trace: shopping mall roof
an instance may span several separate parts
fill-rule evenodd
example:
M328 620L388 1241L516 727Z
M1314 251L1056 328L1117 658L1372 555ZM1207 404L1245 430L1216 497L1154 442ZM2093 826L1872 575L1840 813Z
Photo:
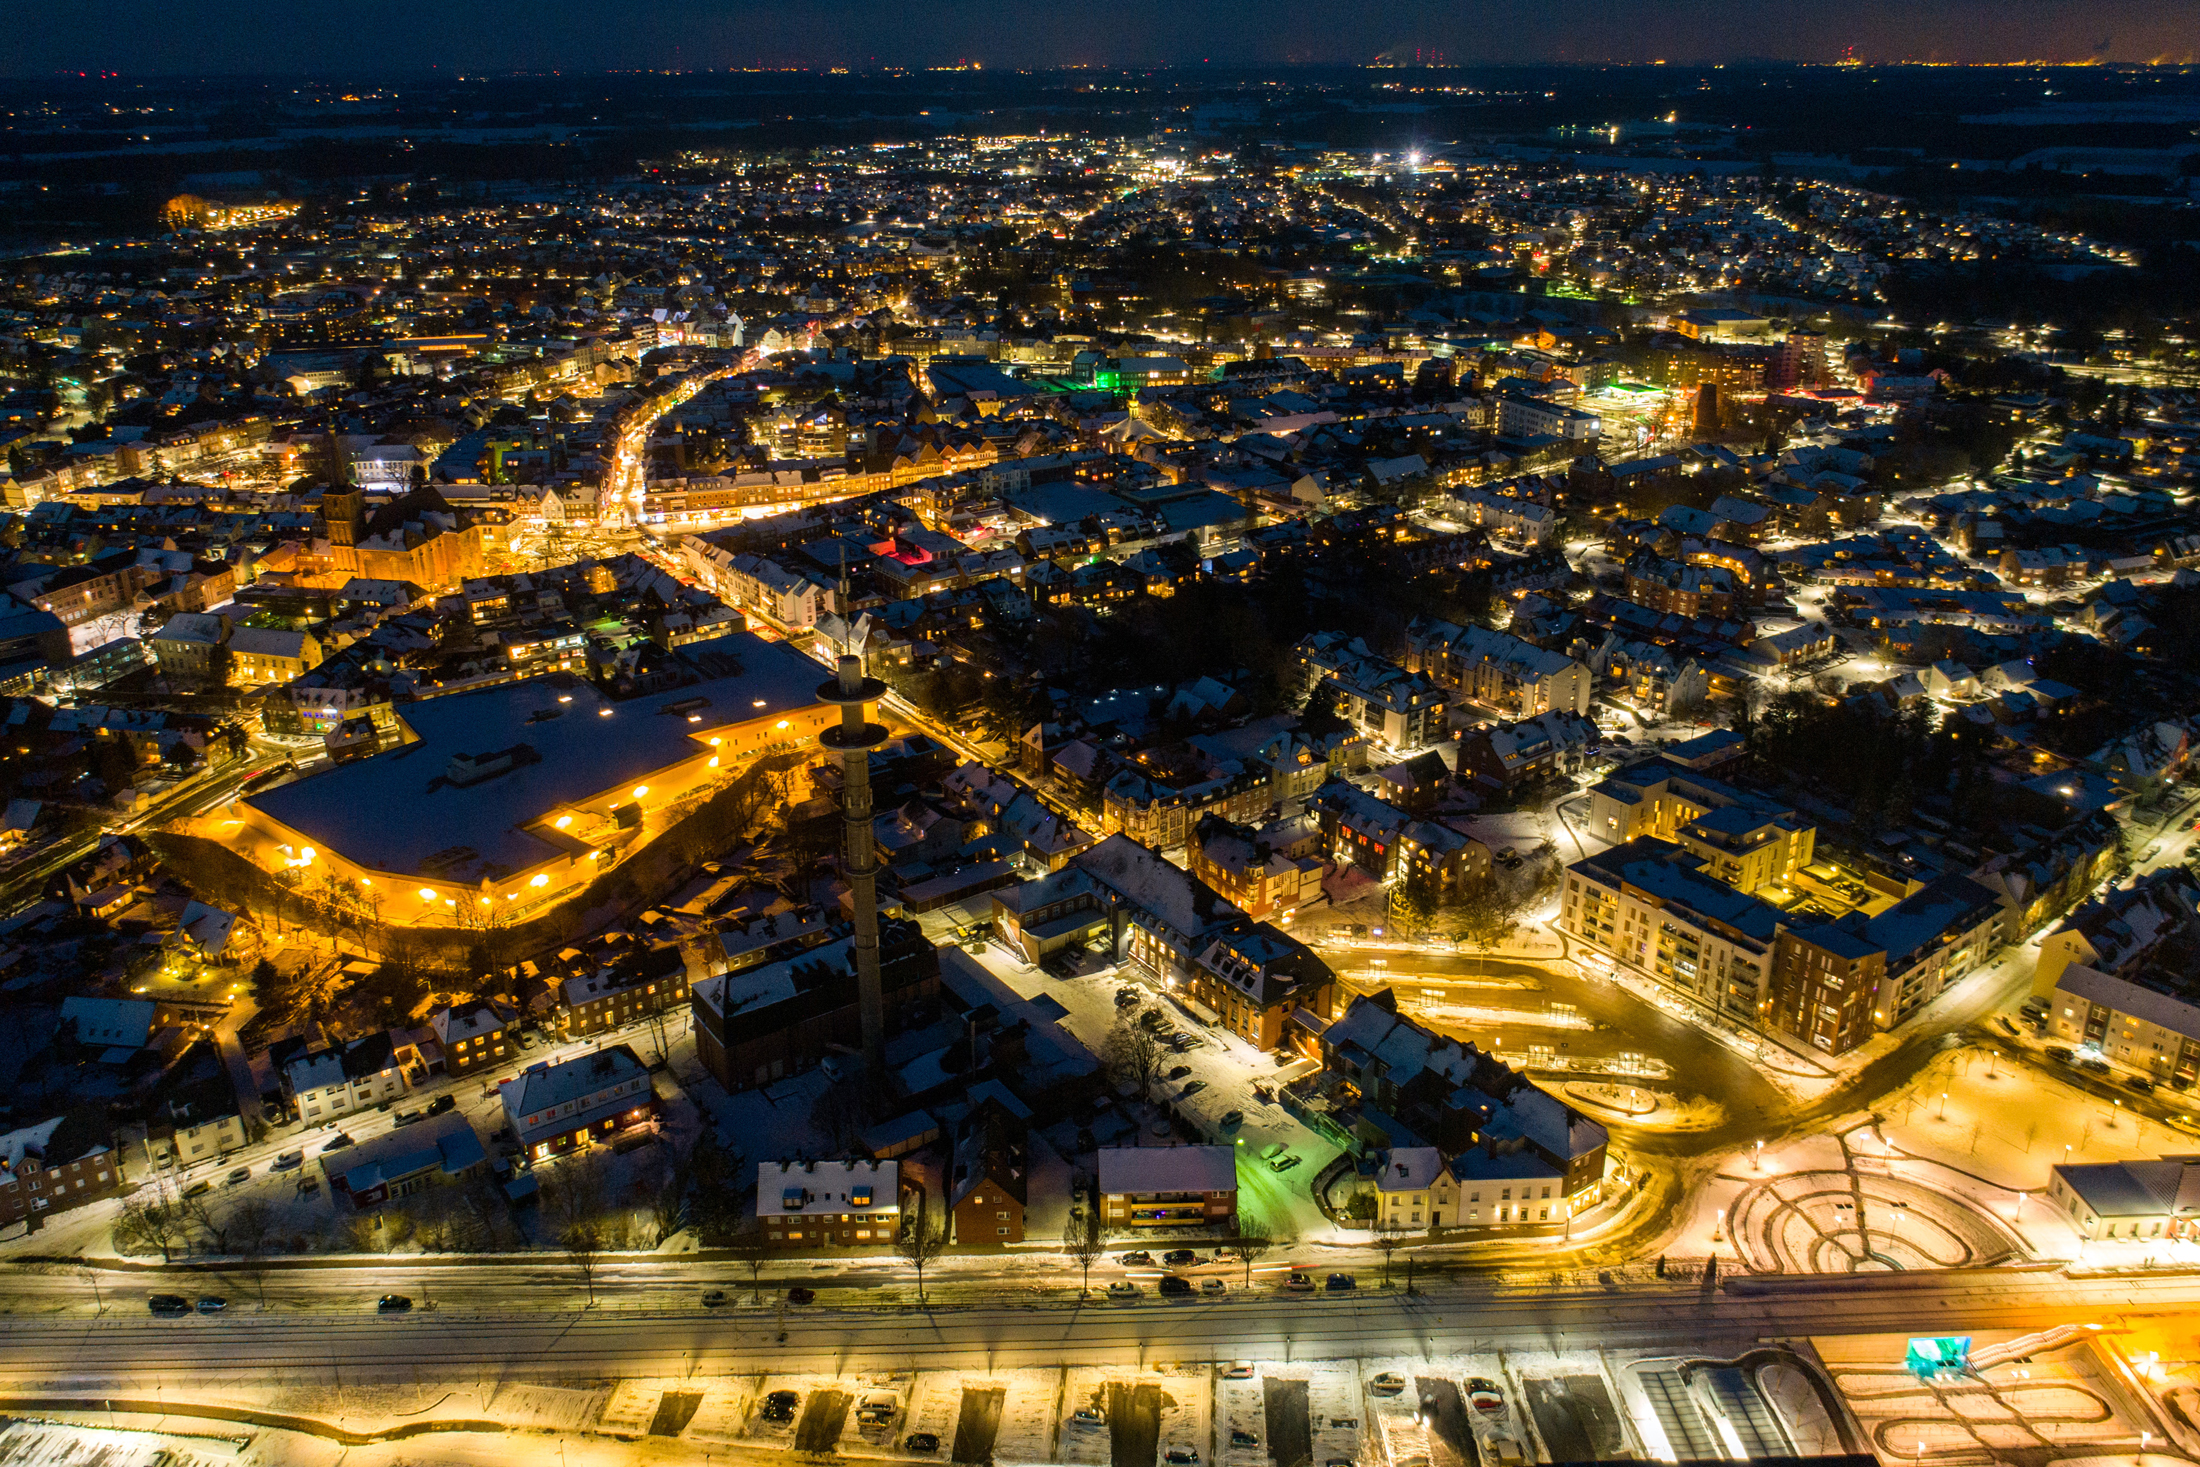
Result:
M701 751L695 741L718 727L810 709L825 669L785 644L738 632L710 643L714 655L731 654L742 669L734 675L616 702L585 681L534 679L492 689L404 705L399 712L419 741L249 797L244 802L303 837L368 869L469 883L530 868L561 854L561 846L522 827L554 810L629 783L645 783L651 774ZM522 749L509 767L463 784L449 778L453 756L485 757Z

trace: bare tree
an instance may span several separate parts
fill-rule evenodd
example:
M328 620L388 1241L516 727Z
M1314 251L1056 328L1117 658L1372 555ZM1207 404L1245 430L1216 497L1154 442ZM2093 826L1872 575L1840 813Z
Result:
M921 1210L907 1221L895 1244L897 1253L912 1265L916 1271L920 1308L925 1302L923 1277L926 1266L944 1253L947 1247L947 1236L944 1222L932 1218L927 1211Z
M559 1239L568 1261L575 1269L586 1287L588 1303L592 1308L594 1302L593 1283L602 1262L602 1242L600 1233L595 1223L576 1223L566 1228Z
M195 1233L199 1250L210 1254L221 1255L229 1253L232 1217L229 1211L215 1206L203 1197L186 1198L179 1204L186 1226Z
M276 1227L277 1219L274 1205L262 1197L248 1197L237 1204L228 1214L228 1230L237 1252L244 1255L257 1255L264 1251Z
M1136 1085L1142 1097L1150 1098L1152 1085L1158 1077L1166 1054L1154 1032L1139 1022L1133 1014L1127 1012L1120 1016L1103 1043L1101 1056L1110 1076L1118 1082Z
M753 1217L744 1222L734 1234L725 1251L736 1261L750 1268L752 1279L752 1294L756 1302L761 1303L760 1282L761 1267L774 1256L766 1241L762 1223Z
M691 1218L689 1202L690 1171L688 1166L676 1161L667 1167L665 1172L649 1190L646 1201L655 1245L661 1246L669 1239L689 1226Z
M1464 883L1451 908L1452 922L1459 936L1486 959L1488 952L1507 939L1519 924L1520 904L1493 875L1486 875L1479 881Z
M1081 1268L1081 1294L1089 1292L1089 1268L1104 1254L1105 1248L1098 1209L1094 1207L1080 1217L1073 1211L1065 1223L1062 1241L1064 1253Z
M1257 1214L1240 1213L1237 1249L1244 1266L1245 1287L1250 1288L1250 1275L1254 1263L1273 1249L1279 1241Z
M115 1245L122 1253L160 1252L164 1262L172 1262L175 1249L186 1244L189 1234L185 1221L173 1204L161 1201L126 1203L112 1228Z
M1373 1244L1382 1256L1382 1281L1385 1288L1389 1287L1391 1266L1394 1254L1407 1242L1404 1226L1379 1211L1373 1225Z
M577 1226L599 1228L607 1204L598 1167L587 1157L569 1157L547 1178L543 1187L543 1201L546 1214L556 1226L560 1235Z
M485 1243L491 1250L498 1246L499 1226L507 1215L505 1200L493 1176L483 1169L467 1179L458 1192L459 1203L476 1230L478 1243Z

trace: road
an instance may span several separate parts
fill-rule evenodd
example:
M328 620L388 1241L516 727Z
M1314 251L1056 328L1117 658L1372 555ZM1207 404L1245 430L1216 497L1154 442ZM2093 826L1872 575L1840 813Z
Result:
M1749 1294L1704 1289L1693 1282L1557 1289L1529 1276L1510 1286L1443 1289L1418 1296L1287 1297L1259 1292L1223 1302L1100 1304L1043 1308L752 1310L705 1312L701 1307L477 1312L446 1303L406 1315L378 1316L364 1300L338 1312L159 1319L122 1307L103 1317L14 1318L0 1337L0 1379L17 1388L36 1385L177 1391L258 1371L335 1372L352 1381L459 1379L492 1368L507 1380L927 1369L982 1363L995 1368L1245 1359L1277 1361L1561 1348L1566 1337L1610 1348L1672 1347L1700 1353L1739 1351L1769 1337L1835 1333L1960 1333L2118 1320L2184 1311L2200 1303L2200 1277L2151 1275L2092 1282L2053 1274L1977 1271L1965 1274L1872 1276L1860 1282L1777 1281Z

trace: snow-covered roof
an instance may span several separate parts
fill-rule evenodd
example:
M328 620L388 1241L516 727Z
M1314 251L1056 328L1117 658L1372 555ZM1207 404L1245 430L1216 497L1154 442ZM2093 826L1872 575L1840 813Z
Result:
M802 1215L806 1212L890 1216L899 1215L899 1164L895 1161L857 1160L839 1161L768 1161L759 1164L756 1208L759 1219Z
M1234 1192L1237 1188L1236 1147L1229 1146L1104 1147L1097 1152L1098 1187L1103 1196L1114 1196L1190 1192Z

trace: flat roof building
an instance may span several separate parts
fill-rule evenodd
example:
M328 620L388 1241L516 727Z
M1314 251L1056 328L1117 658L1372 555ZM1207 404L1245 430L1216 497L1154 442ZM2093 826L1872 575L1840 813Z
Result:
M577 891L664 830L668 808L708 790L759 756L810 749L834 711L814 701L821 669L787 645L739 632L711 642L706 667L738 671L619 701L584 681L548 677L401 707L408 737L401 746L244 799L210 817L200 828L268 870L328 871L365 885L384 921L455 924L460 901L493 907L506 922L532 915Z

